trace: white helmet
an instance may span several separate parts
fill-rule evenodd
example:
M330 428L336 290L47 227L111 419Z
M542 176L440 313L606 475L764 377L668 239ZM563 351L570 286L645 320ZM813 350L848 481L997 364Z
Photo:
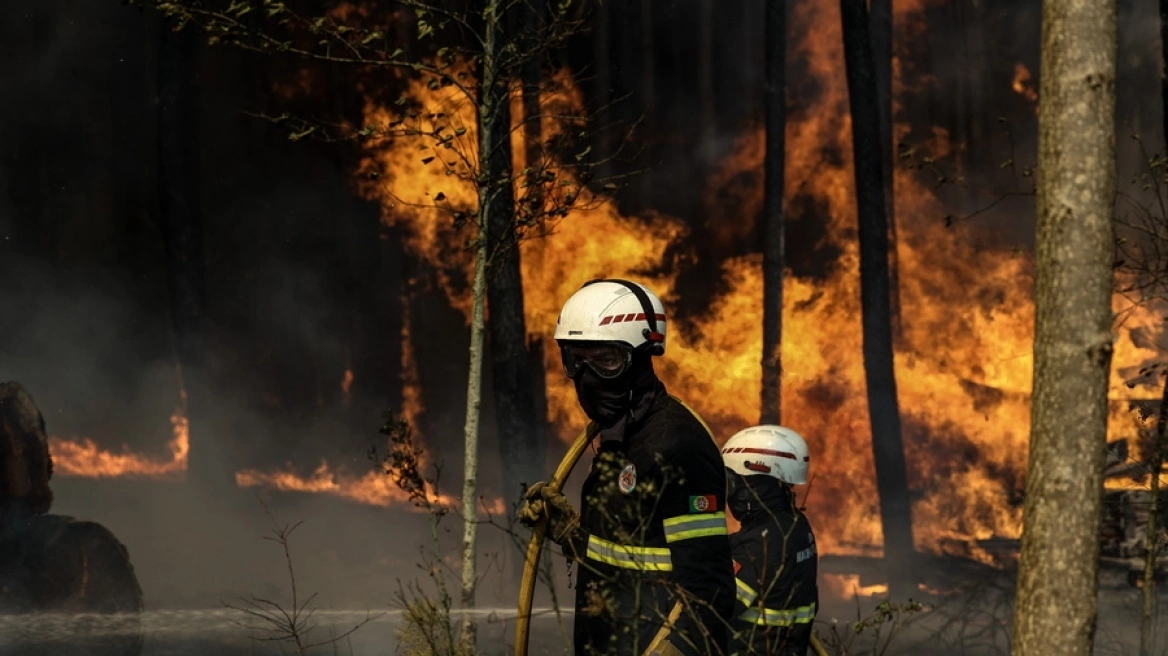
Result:
M806 484L809 465L809 453L805 440L792 429L775 425L759 425L739 431L722 446L723 461L727 468L743 476L760 475L769 475L789 484Z
M634 349L648 343L652 355L663 355L665 346L666 318L663 304L656 294L643 285L617 279L603 279L589 282L569 298L562 308L553 337L559 342L576 341L621 342Z

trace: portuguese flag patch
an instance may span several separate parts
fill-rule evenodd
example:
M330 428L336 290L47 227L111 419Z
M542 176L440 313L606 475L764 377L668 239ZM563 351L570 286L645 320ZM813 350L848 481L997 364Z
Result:
M717 510L717 498L714 494L689 496L689 513L700 513L713 512Z

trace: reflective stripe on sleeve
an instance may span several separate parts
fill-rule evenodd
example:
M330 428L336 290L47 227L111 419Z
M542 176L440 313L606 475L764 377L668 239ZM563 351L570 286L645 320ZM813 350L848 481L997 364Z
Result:
M762 626L788 627L797 624L806 624L812 622L816 614L816 603L792 609L776 610L755 607L750 608L739 616L739 620Z
M736 598L746 606L750 606L758 596L758 594L755 590L740 579L736 578Z
M626 569L649 571L672 571L672 564L669 549L664 547L646 547L623 545L617 544L597 537L589 534L586 555L590 559Z
M713 513L691 514L667 518L663 522L666 541L668 543L694 538L721 535L727 535L725 512L715 512Z

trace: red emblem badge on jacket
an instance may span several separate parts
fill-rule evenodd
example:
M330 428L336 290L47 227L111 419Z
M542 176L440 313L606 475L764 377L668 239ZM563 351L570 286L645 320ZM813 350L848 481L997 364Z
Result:
M636 469L634 464L630 463L622 471L618 479L618 488L624 493L630 493L634 488L636 484Z

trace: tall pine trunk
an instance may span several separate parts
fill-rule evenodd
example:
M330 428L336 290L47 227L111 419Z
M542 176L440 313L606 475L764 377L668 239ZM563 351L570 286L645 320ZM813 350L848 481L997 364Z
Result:
M895 378L890 304L889 243L885 213L883 169L886 159L880 147L879 113L872 110L876 105L876 88L866 3L850 0L840 0L846 70L853 130L853 144L858 214L863 354L876 474L884 542L884 554L891 595L902 596L916 592L908 584L913 548L911 511Z
M640 11L640 29L641 48L640 52L641 64L641 90L644 110L648 116L652 117L657 104L656 83L656 66L654 40L653 0L641 0Z
M192 400L195 408L206 401L204 325L207 300L204 253L199 190L199 140L198 97L195 81L196 34L191 30L172 31L164 21L160 25L157 78L157 218L162 240L181 399L189 424L188 474L193 482L219 487L232 484L230 469L198 439L203 424L197 418L191 419Z
M785 136L785 58L786 0L773 0L765 5L764 34L765 83L764 88L765 134L763 275L764 281L762 391L760 424L777 424L781 423L781 356L784 270L785 262L784 246Z
M699 17L698 24L698 62L697 73L699 106L700 110L698 131L700 151L709 158L716 155L713 149L714 144L715 122L713 30L713 0L698 0Z
M593 93L596 104L595 114L601 131L606 133L599 137L596 150L599 163L596 169L597 177L603 180L611 177L613 171L610 160L611 151L607 133L613 124L612 102L611 39L609 6L607 2L596 3L593 21L593 56L592 60L594 68Z
M1017 656L1047 655L1090 656L1096 623L1100 517L1106 432L1108 376L1112 350L1111 311L1115 177L1114 126L1116 63L1116 4L1114 0L1044 0L1040 75L1035 304L1034 383L1031 414L1031 431L1012 651Z
M514 173L510 137L511 120L507 87L496 84L486 105L493 108L484 127L494 131L489 137L492 148L480 152L491 195L487 213L488 240L490 245L487 288L489 309L488 327L490 338L498 446L502 472L502 491L507 501L518 500L521 483L533 484L542 471L542 442L536 438L533 384L529 366L519 243L515 229ZM522 133L527 144L524 160L539 156L539 122L530 118L539 114L539 79L538 62L533 62L535 69L521 71L524 124ZM524 12L525 29L533 29L534 16ZM537 186L527 186L528 193L533 193ZM539 198L525 200L539 203Z
M1161 88L1163 136L1165 140L1165 152L1168 153L1168 0L1159 0L1159 9L1161 44Z
M893 140L894 133L893 96L893 23L892 0L870 0L870 30L877 92L876 96L879 113L881 149L885 159L882 171L889 238L889 264L891 317L893 329L894 344L899 344L902 338L899 279L899 266L894 177L896 158Z

